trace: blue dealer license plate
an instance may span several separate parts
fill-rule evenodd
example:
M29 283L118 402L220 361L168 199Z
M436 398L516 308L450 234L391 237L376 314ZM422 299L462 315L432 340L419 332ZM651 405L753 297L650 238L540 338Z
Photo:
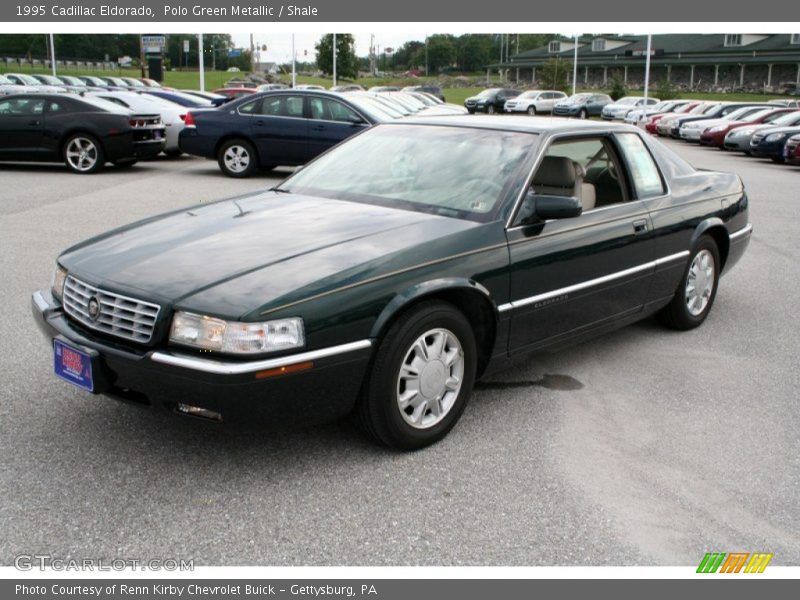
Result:
M57 339L54 342L54 371L57 376L85 390L92 392L94 388L91 356L84 352L68 345Z

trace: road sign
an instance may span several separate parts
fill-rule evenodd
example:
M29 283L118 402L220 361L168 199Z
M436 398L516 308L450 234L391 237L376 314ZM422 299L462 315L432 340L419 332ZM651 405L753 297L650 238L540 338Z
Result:
M162 35L141 35L141 41L142 49L145 54L162 54L166 46L166 36Z
M228 57L232 58L236 58L241 56L242 54L242 49L238 48L233 48L228 51Z
M183 51L184 53L188 53L190 50L190 41L188 40L183 40Z

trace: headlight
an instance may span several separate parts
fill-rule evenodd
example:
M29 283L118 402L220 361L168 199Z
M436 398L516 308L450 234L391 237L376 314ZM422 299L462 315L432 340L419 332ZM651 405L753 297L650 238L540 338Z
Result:
M767 142L773 142L778 141L782 139L787 135L783 133L775 133L767 136L765 140Z
M257 354L303 347L305 342L303 322L301 318L289 318L255 323L249 322L227 321L213 317L178 311L173 318L170 334L170 342L208 350L238 354Z
M738 129L731 134L732 137L741 137L753 134L755 130L756 129Z
M722 131L726 129L726 126L717 126L711 128L706 131L709 133L717 133Z
M57 264L53 277L51 289L53 296L59 300L62 300L64 287L67 274L67 270Z

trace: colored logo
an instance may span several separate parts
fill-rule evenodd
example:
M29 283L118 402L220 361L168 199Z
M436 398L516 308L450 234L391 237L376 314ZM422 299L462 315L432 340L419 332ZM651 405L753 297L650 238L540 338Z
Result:
M696 571L698 573L763 573L769 563L773 557L772 553L712 553L705 554Z

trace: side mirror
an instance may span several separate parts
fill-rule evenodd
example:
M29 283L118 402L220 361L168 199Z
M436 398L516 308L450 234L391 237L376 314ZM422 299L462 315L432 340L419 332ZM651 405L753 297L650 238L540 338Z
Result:
M533 210L534 214L541 220L572 218L580 216L582 212L582 204L578 198L564 196L546 195L528 194L534 203Z

